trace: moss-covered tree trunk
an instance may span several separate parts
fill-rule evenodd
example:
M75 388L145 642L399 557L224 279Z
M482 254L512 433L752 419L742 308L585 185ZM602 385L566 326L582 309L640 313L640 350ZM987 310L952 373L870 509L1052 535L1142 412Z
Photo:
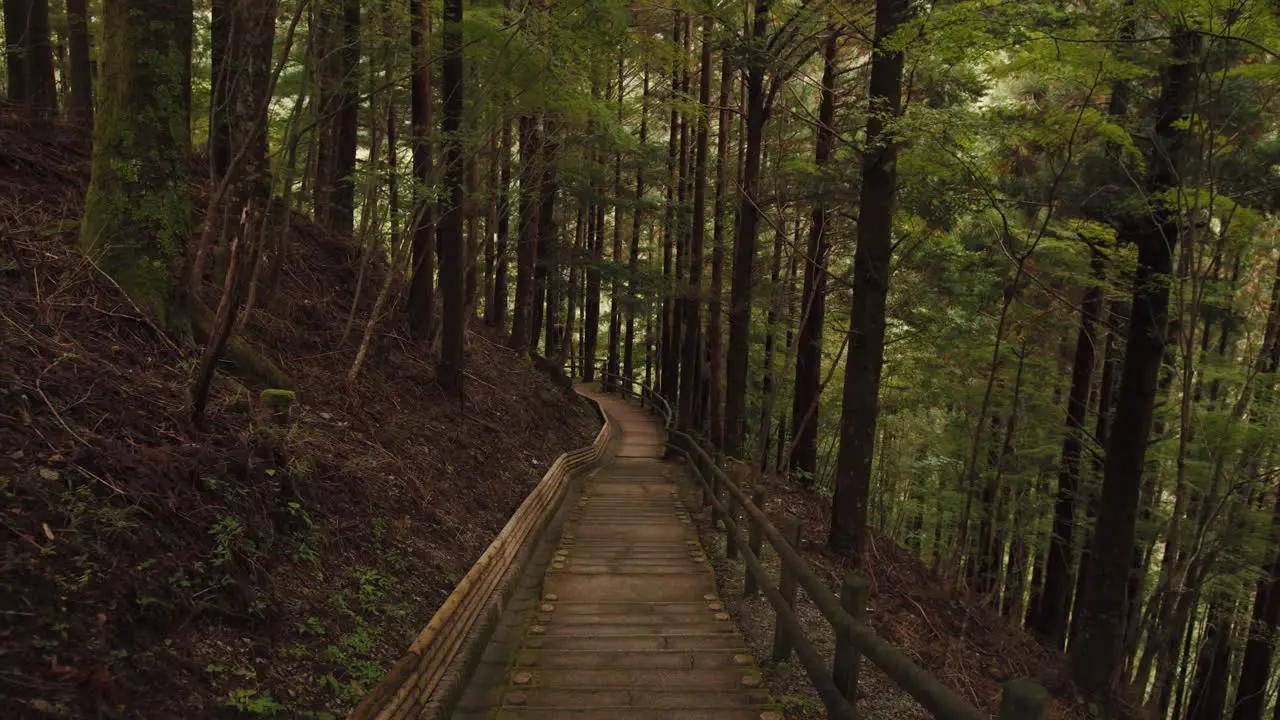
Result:
M81 230L81 244L137 303L168 324L173 324L176 306L175 279L191 234L191 203L187 180L190 63L192 35L192 0L105 0L103 37L91 178Z

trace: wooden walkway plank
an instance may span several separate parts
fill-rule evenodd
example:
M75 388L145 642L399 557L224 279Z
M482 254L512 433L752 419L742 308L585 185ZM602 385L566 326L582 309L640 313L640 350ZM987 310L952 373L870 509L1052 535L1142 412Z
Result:
M545 571L541 597L528 616L510 624L524 630L510 663L496 681L504 686L472 694L496 699L488 708L470 708L458 717L508 720L541 719L643 720L675 717L691 720L766 720L783 717L772 708L750 654L716 594L715 578L692 521L678 493L682 466L663 460L663 428L638 405L583 385L577 390L597 401L622 431L616 458L587 478ZM492 672L487 680L479 676L472 682L494 682Z

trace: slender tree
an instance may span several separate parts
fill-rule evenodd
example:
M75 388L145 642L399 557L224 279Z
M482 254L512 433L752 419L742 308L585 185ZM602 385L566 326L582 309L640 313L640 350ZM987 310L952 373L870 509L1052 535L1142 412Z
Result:
M626 333L624 350L623 373L627 378L635 379L634 368L635 318L638 301L638 292L640 244L645 187L644 162L639 162L636 170L635 191L630 248L628 264L628 296L626 306ZM645 148L648 138L649 65L645 61L642 72L642 89L638 143L641 148Z
M416 182L412 252L413 268L408 296L409 325L412 336L420 343L430 342L433 333L435 310L435 246L434 199L429 192L434 173L431 141L433 106L433 96L430 41L431 30L429 6L426 0L410 0L410 36L413 68L411 80L411 121L413 140L413 171Z
M1097 340L1094 328L1101 312L1102 288L1096 283L1085 291L1080 307L1080 324L1077 334L1067 402L1066 427L1063 439L1050 543L1041 603L1035 629L1042 642L1060 649L1066 640L1069 604L1073 581L1071 571L1077 496L1079 492L1080 464L1087 407L1094 366L1094 350ZM1092 251L1094 273L1097 277L1104 272L1104 258L1096 246Z
M813 485L816 476L817 461L818 422L821 390L821 372L827 279L826 268L828 251L827 228L829 213L825 182L820 177L817 198L812 211L804 267L804 285L801 303L801 324L797 343L792 412L792 446L790 468L792 475L806 485ZM837 27L828 26L824 44L822 90L815 141L815 166L820 176L829 163L834 132L836 66L839 34Z
M442 124L444 176L443 181L446 203L438 231L440 275L442 295L442 331L441 354L437 370L438 381L450 394L459 399L464 398L465 330L467 323L463 223L467 202L464 171L462 128L464 80L463 53L463 0L445 0L444 7L442 82L443 110Z
M538 167L541 139L537 117L527 114L519 118L520 168L520 191L518 213L517 271L513 317L510 345L513 349L523 352L530 350L530 343L537 340L533 329L534 279L538 248L538 217L540 202L538 187L542 175Z
M717 160L712 241L711 284L708 311L707 352L709 368L708 387L708 421L711 440L716 447L723 447L723 311L724 229L729 190L727 186L728 168L728 155L731 131L734 122L732 110L729 105L735 74L731 52L722 52L718 100L719 114L717 126Z
M504 120L502 128L499 153L500 161L500 178L498 182L496 205L495 254L495 263L492 301L487 310L489 324L502 330L506 325L508 298L508 258L509 250L511 165L510 158L512 141L511 134L511 122Z
M91 47L86 0L67 0L67 17L70 63L70 101L68 109L73 119L89 127L93 126L93 104Z
M729 313L729 334L726 363L724 429L724 448L727 453L737 456L743 450L746 431L746 406L750 335L750 317L754 283L753 274L759 217L759 186L763 132L766 120L764 79L768 61L766 43L771 9L769 0L757 0L746 50L745 133L745 155L741 170L741 184L739 189Z
M890 125L901 113L903 52L888 41L908 19L910 4L905 0L877 0L874 44L868 100L869 107L858 219L858 239L854 262L854 278L838 458L829 539L832 549L861 563L867 535L866 518L876 434L885 331L885 317L892 247L892 225L896 186L898 145Z
M1081 625L1070 650L1073 671L1084 692L1100 699L1116 686L1122 668L1126 597L1140 489L1168 323L1169 288L1167 282L1172 266L1172 255L1179 233L1177 209L1160 204L1122 231L1139 249L1126 347L1113 422L1105 458L1103 481L1099 496L1096 528L1092 540L1090 574L1076 603ZM1150 161L1146 187L1148 197L1159 198L1179 182L1179 158L1188 133L1181 121L1190 110L1195 91L1202 41L1199 33L1185 28L1175 33L1158 106L1155 138L1160 149Z
M354 174L358 140L360 60L360 0L319 0L318 19L324 52L319 67L320 108L321 112L317 156L317 169L315 182L317 221L336 232L349 234L353 231L355 186Z
M682 371L679 409L681 424L687 428L698 428L699 422L703 362L702 303L703 238L705 234L708 149L708 128L711 109L710 98L712 67L711 38L714 26L712 15L703 15L700 63L699 92L700 111L696 115L695 159L692 218L689 239L688 301L685 306Z

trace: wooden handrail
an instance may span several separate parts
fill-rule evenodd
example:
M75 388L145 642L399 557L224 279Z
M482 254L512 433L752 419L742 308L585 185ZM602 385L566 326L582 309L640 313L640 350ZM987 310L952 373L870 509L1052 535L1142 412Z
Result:
M501 531L434 615L403 656L350 714L348 720L405 720L424 716L424 711L445 696L452 679L454 685L465 678L451 677L467 667L468 653L482 651L470 641L481 633L484 617L503 603L503 592L511 583L510 570L518 563L564 495L570 477L604 457L616 435L616 426L595 402L591 401L603 423L591 445L565 453L556 458L535 487L513 514Z
M717 462L694 437L673 427L674 419L668 402L641 382L602 371L601 376L639 386L641 397L657 398L649 406L664 418L669 446L688 458L695 474L706 489L704 500L726 527L728 546L743 553L748 569L775 609L779 623L832 717L843 717L844 707L855 700L856 673L841 672L847 685L841 689L817 658L811 643L791 626L799 620L779 591L767 581L765 569L741 533L731 508L735 505L743 509L753 530L762 533L777 553L779 560L806 592L842 642L867 658L934 716L943 720L980 720L988 716L947 687L855 617L826 586L747 494L719 467ZM1033 681L1017 680L1005 683L1000 720L1042 720L1047 714L1049 695L1041 686ZM725 488L732 502L721 502L718 488ZM848 701L843 707L837 699Z

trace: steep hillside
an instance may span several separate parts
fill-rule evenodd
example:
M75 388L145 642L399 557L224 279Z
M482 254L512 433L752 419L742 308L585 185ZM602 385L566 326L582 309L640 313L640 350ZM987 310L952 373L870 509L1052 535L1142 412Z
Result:
M343 383L356 343L338 341L356 284L356 250L346 238L328 237L296 215L277 292L261 300L247 333L252 345L292 377L298 396L288 427L275 427L255 388L220 374L203 430L187 422L185 388L198 355L190 339L165 337L74 245L88 169L86 148L69 132L38 143L22 128L0 128L0 454L0 717L233 717L253 714L319 718L341 716L399 655L558 453L589 442L596 416L570 391L507 350L477 322L469 339L468 399L464 408L444 400L434 384L432 363L400 333L402 318L383 320L361 378L351 387Z

